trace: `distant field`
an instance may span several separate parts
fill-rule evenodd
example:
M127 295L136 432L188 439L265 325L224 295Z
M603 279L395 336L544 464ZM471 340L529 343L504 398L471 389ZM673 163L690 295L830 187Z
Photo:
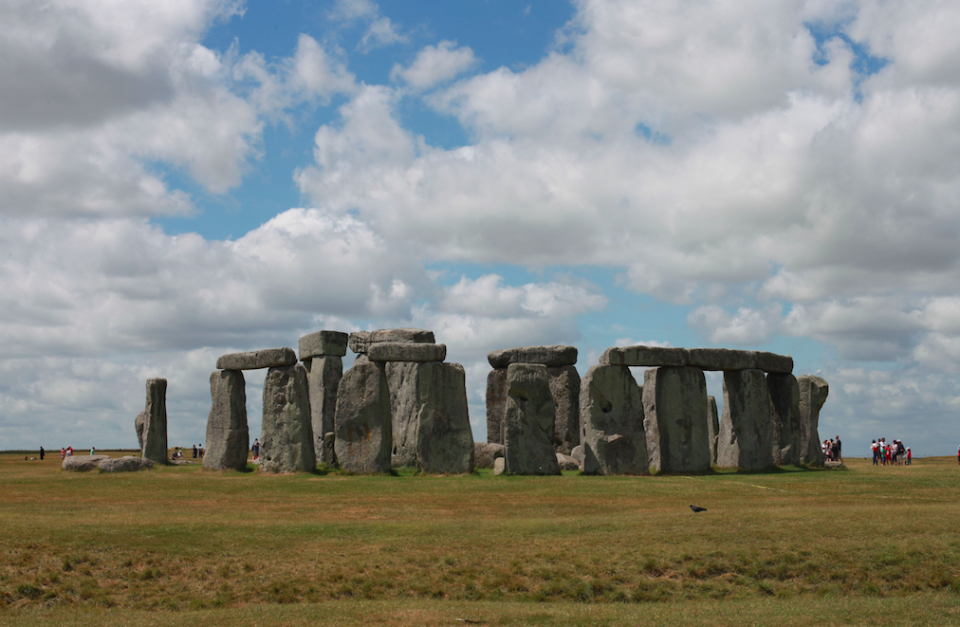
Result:
M192 465L124 475L63 473L58 454L43 461L24 461L22 452L0 454L0 624L236 624L450 625L459 617L491 624L809 625L814 623L887 625L960 624L960 470L954 458L926 458L909 467L873 468L868 460L848 460L849 470L785 470L769 473L647 477L495 477L486 472L468 477L300 475L278 477L247 473L207 473ZM689 504L704 506L709 511L694 515Z

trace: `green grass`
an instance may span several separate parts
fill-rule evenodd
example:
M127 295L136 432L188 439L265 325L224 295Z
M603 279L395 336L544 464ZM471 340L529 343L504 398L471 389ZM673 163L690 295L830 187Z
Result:
M12 624L69 624L100 615L108 622L171 624L190 616L204 624L365 624L449 624L474 612L487 624L810 624L813 611L857 619L876 614L870 625L960 623L960 533L958 529L960 470L951 458L917 460L912 467L874 468L865 460L848 460L849 470L786 469L770 473L719 473L694 476L626 477L494 477L488 472L462 477L421 476L402 470L395 476L346 476L336 473L270 477L254 473L207 473L192 465L130 474L62 473L57 459L26 463L21 455L2 454L0 464L0 622ZM708 507L707 513L692 514L690 503Z

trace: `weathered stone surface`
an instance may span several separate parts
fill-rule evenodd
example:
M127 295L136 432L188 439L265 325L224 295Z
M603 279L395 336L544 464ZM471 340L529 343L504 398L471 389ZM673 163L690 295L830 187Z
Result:
M418 395L420 364L415 362L390 362L383 364L390 398L390 410L392 438L391 463L392 467L415 467L417 463L417 448L418 418L420 407L420 401Z
M497 368L490 371L487 378L486 400L487 442L503 444L503 419L505 411L508 388L507 383L507 368Z
M583 445L581 444L573 448L570 454L570 456L577 460L582 467L583 462L584 458Z
M485 442L475 442L474 447L474 464L475 468L493 468L495 460L504 456L505 447L501 444Z
M564 470L580 470L580 462L571 456L559 452L556 453L557 461L561 471Z
M501 475L505 473L505 458L501 457L494 460L494 475Z
M548 373L550 389L556 410L555 423L555 450L560 453L567 454L580 442L579 415L580 376L575 366L562 366L560 367L548 367Z
M619 474L641 475L649 472L641 389L626 366L598 365L590 368L581 382L581 441L583 454L582 471L586 474L612 475Z
M446 344L440 344L389 342L381 342L369 345L366 354L371 361L396 362L442 362L446 356Z
M353 352L359 354L365 354L370 345L385 342L416 343L425 343L430 344L435 343L435 337L433 331L409 328L400 328L382 330L354 332L349 335L348 345Z
M102 461L110 458L105 455L76 455L66 457L62 463L62 470L74 472L87 472L98 468L98 464Z
M341 468L356 472L371 473L388 471L391 465L392 434L390 396L383 363L369 361L365 355L357 358L353 366L345 372L339 386L335 422L335 453Z
M349 334L337 331L323 330L300 337L298 346L299 358L302 362L320 356L331 356L342 357L346 355Z
M146 383L146 401L144 431L144 443L142 449L142 457L161 464L167 463L167 415L165 401L167 385L166 379L156 379L148 379Z
M671 366L686 366L689 359L688 350L681 348L669 348L641 345L626 347L618 347L608 348L599 359L600 365L613 365L642 367Z
M218 358L216 368L222 370L248 370L290 366L297 363L297 354L290 348L284 347L240 353L227 354Z
M540 346L520 347L493 351L488 354L488 361L493 368L506 368L513 363L521 363L540 364L549 367L571 366L576 364L578 353L577 349L572 346L550 345L552 346Z
M697 348L688 350L688 361L686 365L704 370L715 371L721 371L751 369L757 368L757 353L753 351L734 350L721 348Z
M798 378L800 417L800 462L804 464L823 465L825 460L821 446L821 439L818 431L820 410L825 402L829 392L828 383L820 377L809 375L803 375Z
M718 440L719 434L719 417L716 400L714 396L708 396L707 413L709 445L710 445L711 465L717 465Z
M245 380L241 370L214 371L210 377L210 385L212 404L208 417L206 432L206 451L202 463L204 470L246 470L249 445L249 434L246 407Z
M331 432L325 433L323 437L323 445L324 449L322 457L323 460L329 460L327 461L323 462L332 467L340 466L336 457L335 446L336 436L335 432Z
M507 368L508 395L504 419L505 429L505 472L511 474L536 475L555 475L560 473L554 449L555 426L554 422L556 411L550 391L547 366L539 364L514 363Z
M290 366L269 368L263 387L263 415L259 466L262 471L277 473L307 472L315 469L316 461L310 411L307 372L303 365L296 363Z
M474 451L472 430L470 425L465 380L465 372L461 364L453 363L427 362L418 365L418 395L420 407L418 414L417 445L416 449L418 465L422 473L451 474L464 474L474 472Z
M663 473L678 473L701 472L708 470L711 466L709 426L705 409L707 405L706 382L702 369L692 367L659 367L646 370L643 388L644 429L646 434L648 462L652 470Z
M758 369L725 371L723 379L724 408L721 416L717 466L722 468L763 469L774 466L773 452L774 434L769 398L764 372Z
M135 426L139 447L141 451L143 450L146 422L146 412L142 412L135 418Z
M773 451L774 463L778 465L797 465L800 461L800 441L801 437L800 420L800 389L796 378L791 374L770 373L765 376L770 400L770 408L773 424L774 437L773 442Z
M148 459L132 456L126 456L119 458L110 458L102 460L98 463L98 468L103 472L133 472L150 469L154 467L154 462Z
M341 356L325 355L311 358L304 362L308 375L308 382L312 432L314 437L314 448L317 461L330 465L334 464L333 448L324 446L324 435L335 431L335 418L338 388L343 372Z
M785 374L791 374L794 366L792 357L766 352L757 352L757 368L768 373Z

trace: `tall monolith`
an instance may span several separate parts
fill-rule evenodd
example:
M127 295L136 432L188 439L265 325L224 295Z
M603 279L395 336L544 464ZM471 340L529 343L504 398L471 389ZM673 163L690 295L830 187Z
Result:
M644 425L647 441L648 461L652 470L663 473L686 473L707 471L711 465L709 425L706 410L707 405L706 382L702 369L693 367L659 367L646 369L643 388Z
M160 378L146 380L146 401L142 457L157 463L163 464L167 462L167 423L166 400L167 380Z
M582 470L583 474L614 475L640 475L649 473L646 435L644 429L644 412L641 389L626 366L596 365L589 369L581 382L580 415Z
M343 374L341 357L336 355L322 355L306 359L303 364L307 368L311 421L315 454L317 461L330 465L334 464L332 450L324 445L324 435L334 431L338 387Z
M575 366L566 366L548 367L548 375L551 394L556 408L555 425L555 449L558 453L569 455L573 448L580 443L580 411L579 402L581 379Z
M263 386L263 413L260 456L259 463L261 470L268 472L287 473L312 471L317 467L311 421L307 375L306 368L301 364L297 363L291 366L271 367L268 371Z
M771 373L766 376L767 387L770 399L770 410L773 422L774 437L773 444L773 456L775 465L796 465L800 463L801 446L800 391L799 385L795 376L791 374L779 374Z
M818 430L820 411L827 398L829 391L829 385L823 378L811 375L802 375L798 380L800 399L800 460L802 464L823 465L825 461Z
M550 390L547 366L539 364L513 363L507 369L508 394L504 417L505 453L504 471L509 474L534 475L552 475L561 474L553 444L555 433L555 407Z
M774 464L773 451L774 436L773 423L764 371L757 369L724 371L723 380L724 408L720 422L717 466L724 468L738 468L751 470L771 468Z
M718 442L719 430L719 416L715 396L708 396L707 413L711 461L711 465L716 465L717 461Z
M441 474L466 474L472 472L474 467L474 443L469 418L464 369L462 365L457 363L428 362L419 364L417 375L417 395L419 403L417 418L416 462L421 472Z
M237 470L242 471L246 469L249 445L249 434L246 407L245 380L241 370L214 371L210 377L210 385L212 404L208 419L206 431L206 452L203 458L202 467L207 470Z
M392 430L391 421L390 396L383 363L369 361L364 354L356 358L353 366L344 373L339 386L335 419L335 451L338 462L342 469L364 473L387 472L391 465Z

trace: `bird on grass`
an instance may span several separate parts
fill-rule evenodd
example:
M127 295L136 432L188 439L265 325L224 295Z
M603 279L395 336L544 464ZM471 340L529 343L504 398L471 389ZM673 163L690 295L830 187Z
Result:
M690 507L692 511L696 513L708 511L706 510L708 509L694 505L691 504Z

